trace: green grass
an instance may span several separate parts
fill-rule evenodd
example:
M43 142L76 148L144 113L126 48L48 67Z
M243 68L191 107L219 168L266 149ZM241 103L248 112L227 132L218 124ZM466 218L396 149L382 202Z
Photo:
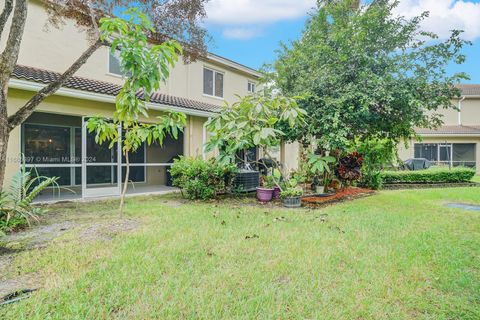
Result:
M480 183L480 175L475 175L472 179L472 181L479 183Z
M286 319L480 319L480 212L445 208L443 204L450 201L480 204L480 189L476 188L386 191L373 196L317 210L287 210L251 206L240 201L207 204L198 202L172 207L165 204L166 198L145 198L129 199L127 215L144 223L138 230L116 236L113 240L83 241L73 232L44 249L19 255L10 268L16 274L39 272L46 280L44 288L28 299L0 309L0 319ZM114 210L112 203L82 205L78 210L103 213Z

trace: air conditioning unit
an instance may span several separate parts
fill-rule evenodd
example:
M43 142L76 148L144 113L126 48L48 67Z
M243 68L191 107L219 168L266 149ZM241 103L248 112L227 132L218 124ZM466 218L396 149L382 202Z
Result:
M236 190L239 190L244 192L248 192L255 191L259 184L260 175L259 171L240 169L237 173L235 177L235 179L233 185Z

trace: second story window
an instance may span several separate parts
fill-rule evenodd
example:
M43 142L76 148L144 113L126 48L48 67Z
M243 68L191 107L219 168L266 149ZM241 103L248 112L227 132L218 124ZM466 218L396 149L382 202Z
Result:
M119 52L117 50L114 55L109 50L109 61L108 72L111 74L122 76L124 75L124 74L121 67L120 60Z
M249 93L255 93L256 89L256 84L254 83L249 81L248 84L247 89Z
M224 74L220 72L210 69L204 67L203 76L203 94L223 98L223 86Z

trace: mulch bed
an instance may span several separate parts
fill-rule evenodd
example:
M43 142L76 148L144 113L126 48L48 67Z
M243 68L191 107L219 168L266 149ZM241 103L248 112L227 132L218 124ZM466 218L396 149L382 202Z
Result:
M343 201L356 199L362 197L368 196L374 194L374 191L370 189L351 187L341 190L339 190L334 194L327 196L309 196L302 198L302 203L307 206L315 207L334 203Z

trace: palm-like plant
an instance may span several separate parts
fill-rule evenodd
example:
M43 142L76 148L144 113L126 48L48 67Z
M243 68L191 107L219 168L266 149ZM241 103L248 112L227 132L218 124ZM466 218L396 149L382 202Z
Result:
M3 225L8 227L10 221L15 218L24 219L29 226L31 220L38 220L38 216L46 211L39 207L32 206L33 200L38 196L41 191L50 186L53 185L58 187L58 177L49 177L37 175L33 177L32 171L28 171L24 163L23 163L20 169L13 177L9 186L0 193L0 220L3 220Z
M314 177L317 177L322 186L327 186L328 184L329 177L331 173L331 168L336 162L336 158L332 156L319 156L313 153L309 155L308 165L310 166L310 170Z

